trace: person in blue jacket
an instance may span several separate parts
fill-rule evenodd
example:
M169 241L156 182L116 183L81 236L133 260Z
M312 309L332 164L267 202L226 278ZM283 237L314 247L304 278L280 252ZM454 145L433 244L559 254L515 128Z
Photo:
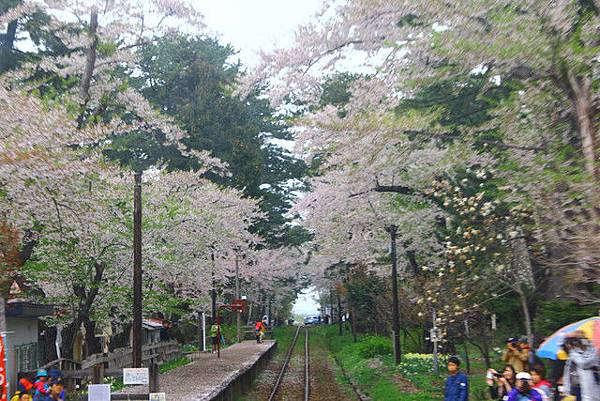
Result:
M446 380L445 384L444 401L468 401L468 380L466 375L460 371L460 361L458 357L453 356L448 359L447 367L450 374Z

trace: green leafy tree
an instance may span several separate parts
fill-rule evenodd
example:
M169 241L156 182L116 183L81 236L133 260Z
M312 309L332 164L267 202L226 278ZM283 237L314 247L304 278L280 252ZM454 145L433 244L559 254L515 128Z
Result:
M241 65L230 61L236 53L231 46L222 45L215 39L174 35L163 38L141 49L139 69L130 78L131 83L157 108L173 118L190 135L182 141L191 150L205 150L227 163L231 173L228 177L209 173L208 177L216 183L242 189L247 197L261 198L261 208L269 217L255 226L255 230L262 235L273 245L298 244L306 239L307 234L287 225L289 218L285 216L291 206L295 191L302 187L301 179L305 170L305 164L272 140L291 140L292 136L283 120L275 116L275 112L264 98L257 92L243 99L235 94L236 82L241 73ZM137 148L151 159L166 161L171 169L194 169L198 167L193 160L182 156L175 148L166 146L154 139L143 140L140 136L126 136L118 139L117 147L124 149ZM121 153L112 155L122 159L131 155Z

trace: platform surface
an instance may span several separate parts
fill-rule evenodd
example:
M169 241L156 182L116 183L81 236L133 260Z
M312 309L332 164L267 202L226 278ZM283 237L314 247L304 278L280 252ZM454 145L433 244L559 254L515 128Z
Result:
M160 392L165 392L167 401L208 401L229 385L234 379L257 363L261 356L271 349L276 343L272 340L265 340L263 344L258 344L254 341L245 341L233 345L221 351L221 357L217 358L217 354L205 353L198 353L193 356L193 362L160 375ZM123 392L130 393L145 392L148 388L138 388L126 388Z

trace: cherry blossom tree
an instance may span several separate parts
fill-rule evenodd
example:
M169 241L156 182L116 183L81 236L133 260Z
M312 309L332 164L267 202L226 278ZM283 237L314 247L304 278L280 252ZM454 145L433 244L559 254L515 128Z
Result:
M212 254L224 255L234 247L252 247L260 240L246 230L259 216L255 201L244 199L238 191L221 189L200 177L207 169L220 170L226 166L204 153L187 150L179 141L186 134L149 105L142 96L130 88L117 70L135 67L135 49L162 31L182 24L197 27L200 17L181 2L74 2L26 2L2 16L4 22L14 20L40 7L50 15L64 45L69 49L68 56L42 57L19 70L7 74L0 83L0 102L3 111L0 123L2 135L0 175L2 213L6 220L24 232L35 232L35 245L28 266L29 277L42 289L47 301L55 303L61 312L53 322L65 325L63 333L65 355L70 355L75 335L81 325L85 326L89 351L95 351L94 325L129 316L124 301L129 297L131 209L128 184L132 174L106 161L101 151L111 145L110 138L125 132L139 131L154 135L177 147L183 154L200 160L205 170L188 173L165 173L155 169L147 169L148 182L146 236L146 257L148 286L160 291L176 289L180 295L192 296L206 289L212 275L222 280L226 269L216 270L207 262ZM143 166L144 154L135 156ZM156 26L149 25L150 21L158 21Z
M311 199L320 215L315 224L324 224L326 215L338 216L336 221L351 225L356 218L339 204L331 202L332 192L343 191L348 182L356 186L345 195L364 199L357 209L364 217L372 207L371 194L391 193L400 195L396 199L420 196L433 217L443 218L449 205L431 203L427 195L439 177L453 177L460 171L475 167L488 169L507 182L506 200L524 206L532 203L536 244L529 243L530 249L546 249L535 254L539 263L558 269L569 259L577 268L571 293L586 303L592 301L589 294L578 294L577 283L597 282L598 272L593 218L597 202L594 187L596 178L594 142L597 131L595 124L594 94L588 89L595 78L594 58L598 55L598 43L590 38L597 35L598 5L565 0L551 3L495 1L474 5L470 2L412 2L394 1L330 3L315 21L299 29L293 46L264 55L262 64L248 79L248 84L270 82L272 100L277 104L285 99L300 100L316 106L296 121L303 127L300 151L317 158L321 173ZM437 104L423 110L398 109L398 104L411 99L433 82L459 76L470 77L483 74L490 77L487 88L514 84L511 95L490 108L492 118L475 125L461 124L449 128L441 122L443 116ZM323 106L319 96L327 75L344 69L350 62L369 72L352 79L347 105ZM323 244L337 240L347 244L352 242L351 235L345 238L332 228L320 229ZM498 241L506 252L520 254L508 243ZM417 231L430 232L420 219ZM333 204L330 209L319 208L317 199L323 198L323 206ZM466 78L456 84L466 86ZM417 243L417 249L428 249Z

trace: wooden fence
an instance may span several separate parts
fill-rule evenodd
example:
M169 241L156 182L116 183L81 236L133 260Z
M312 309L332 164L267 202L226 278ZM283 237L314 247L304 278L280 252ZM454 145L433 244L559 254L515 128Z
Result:
M152 361L160 365L171 360L179 358L183 356L182 347L174 340L143 345L142 350L142 361L144 366L149 366ZM124 348L119 348L108 354L95 354L90 356L81 363L81 370L87 370L101 363L107 369L111 370L131 367L132 363L132 349L128 347Z

